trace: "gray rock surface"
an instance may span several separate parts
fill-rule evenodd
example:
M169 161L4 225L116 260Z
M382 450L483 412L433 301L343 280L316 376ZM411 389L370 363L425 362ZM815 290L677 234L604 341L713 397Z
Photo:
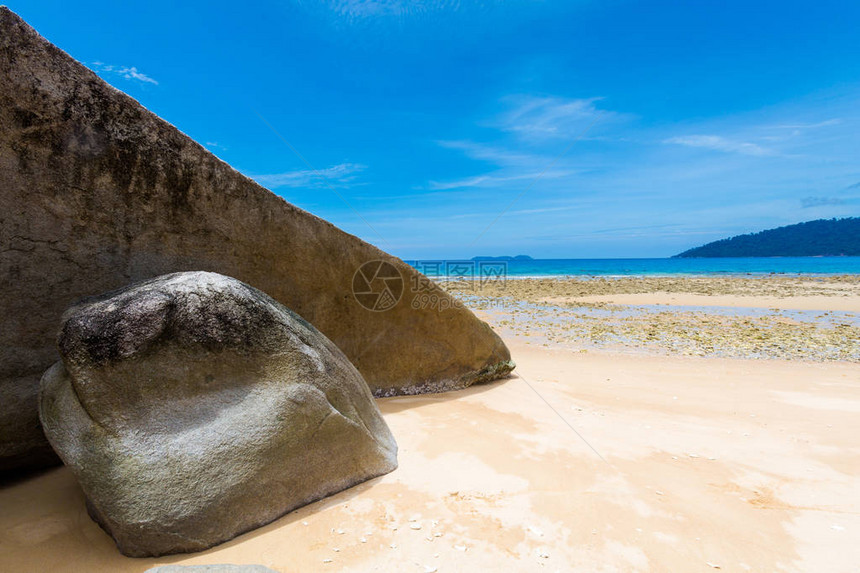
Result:
M363 378L341 351L314 327L265 294L237 280L213 273L188 271L151 279L75 305L65 314L58 342L62 359L42 377L39 412L49 442L77 478L85 494L90 514L115 540L122 553L131 556L151 556L201 550L273 520L295 508L396 468L396 445Z
M57 358L54 341L61 311L80 298L120 287L134 281L177 271L208 270L234 277L264 291L311 322L349 357L377 396L450 390L506 375L513 366L508 349L487 325L439 290L436 305L414 305L419 274L403 262L287 202L248 179L44 39L8 9L0 7L0 313L4 321L0 336L0 471L45 464L54 458L40 430L36 413L38 378ZM379 313L353 293L355 272L373 260L387 261L402 280L402 293L393 306Z

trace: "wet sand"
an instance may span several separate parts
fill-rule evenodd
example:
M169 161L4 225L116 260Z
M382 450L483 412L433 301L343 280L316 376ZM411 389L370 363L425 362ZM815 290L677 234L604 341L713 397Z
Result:
M523 279L515 278L481 284L468 281L452 281L445 284L455 292L478 291L487 296L509 296L514 298L535 301L550 297L572 300L595 295L619 295L665 293L680 294L692 294L708 296L733 295L741 297L773 297L783 299L803 297L826 297L837 304L840 298L860 297L860 275L818 276L780 276L765 275L761 276L631 277L579 277Z
M780 277L600 278L518 279L484 285L462 282L449 283L446 288L460 297L506 338L523 339L526 344L589 351L766 359L860 361L860 277L851 275L831 277Z
M819 295L786 297L742 295L709 295L684 293L658 292L656 293L625 294L584 296L574 299L583 303L600 303L624 305L670 305L696 307L707 306L778 309L783 310L810 310L860 313L860 296L823 296ZM571 303L572 299L558 299L549 296L543 300L550 303L554 302Z
M157 564L260 563L279 571L738 571L858 571L860 547L860 365L846 360L821 361L690 356L623 347L586 349L537 334L526 336L500 325L519 365L512 378L447 394L383 399L378 403L400 446L399 470L292 513L271 524L206 552L155 559L129 559L120 555L110 539L87 517L81 492L68 470L61 468L0 488L0 571L142 571ZM500 315L479 309L491 321Z

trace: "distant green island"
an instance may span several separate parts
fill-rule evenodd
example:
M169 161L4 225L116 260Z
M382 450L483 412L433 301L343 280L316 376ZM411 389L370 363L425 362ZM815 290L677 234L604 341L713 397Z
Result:
M473 261L531 261L535 259L527 255L518 255L516 256L477 256L470 259Z
M838 256L860 256L860 217L838 219L823 219L805 222L719 240L683 252L672 258L762 257Z

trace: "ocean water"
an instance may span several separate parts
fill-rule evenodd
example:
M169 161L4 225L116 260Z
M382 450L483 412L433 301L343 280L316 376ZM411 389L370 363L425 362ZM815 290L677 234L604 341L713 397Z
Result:
M509 278L522 277L601 276L730 276L796 275L800 274L823 275L860 274L860 257L771 257L767 258L689 258L621 259L546 259L499 261L437 260L405 261L429 277L479 277L502 272Z

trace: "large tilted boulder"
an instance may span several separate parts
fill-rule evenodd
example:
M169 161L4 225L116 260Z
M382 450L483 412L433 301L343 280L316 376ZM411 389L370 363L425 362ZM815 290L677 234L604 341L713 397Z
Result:
M415 304L415 286L425 287L417 272L403 262L287 202L248 179L44 39L8 9L0 7L0 314L4 320L0 335L0 470L43 464L53 457L38 425L35 396L40 376L58 357L52 343L61 311L81 297L118 288L130 282L177 271L206 270L230 275L264 291L311 322L349 357L377 396L449 390L504 376L513 368L508 349L489 327L440 291L434 305ZM384 278L368 276L370 284L352 281L361 266L373 262L386 261Z
M74 306L65 314L58 340L61 358L42 378L39 411L46 436L83 488L91 516L113 537L124 555L149 556L201 550L271 521L297 507L396 468L396 444L360 374L336 346L312 326L267 295L239 281L213 273L188 272L151 279Z

